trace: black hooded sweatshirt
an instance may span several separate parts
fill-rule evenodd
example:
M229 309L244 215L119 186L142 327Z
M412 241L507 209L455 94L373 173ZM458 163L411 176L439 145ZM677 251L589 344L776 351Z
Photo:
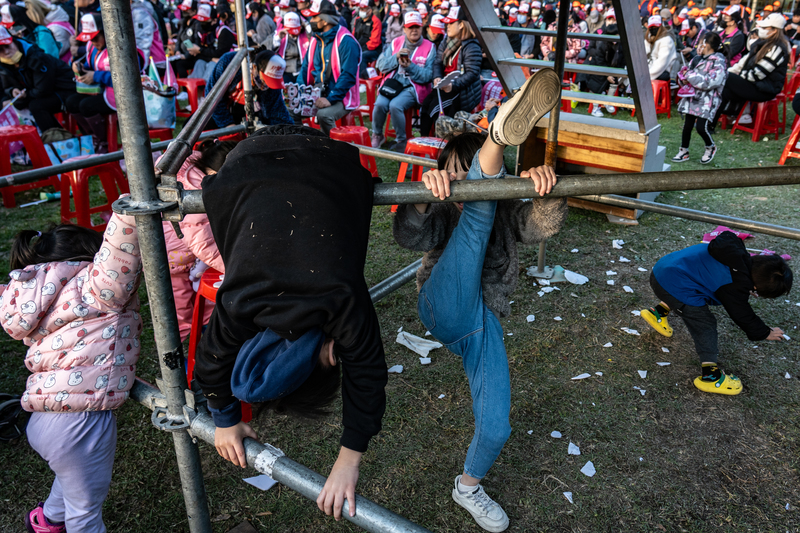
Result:
M215 309L196 353L196 377L211 407L222 410L236 400L231 393L231 373L241 344L267 328L292 341L314 327L320 327L327 336L335 340L334 350L342 360L343 433L340 445L359 452L366 451L369 439L380 431L385 405L386 365L378 322L363 274L372 212L373 179L360 163L358 149L325 137L255 135L237 144L218 173L203 179L203 198L211 229L226 267L225 278L218 291Z

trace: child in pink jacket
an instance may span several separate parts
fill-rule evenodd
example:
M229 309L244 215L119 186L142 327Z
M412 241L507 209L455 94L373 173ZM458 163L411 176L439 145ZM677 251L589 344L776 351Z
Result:
M185 340L190 335L196 292L196 282L207 268L212 268L224 274L224 265L205 214L186 215L179 225L184 237L180 240L170 222L163 222L163 226L168 254L171 279L181 339ZM199 190L204 177L209 174L214 174L221 167L227 153L236 146L237 141L225 141L221 142L210 140L201 144L200 149L188 157L178 172L177 178L186 190ZM214 307L214 302L206 302L202 324L207 325Z
M18 235L12 248L10 282L0 286L0 319L5 332L29 346L24 365L32 372L21 400L22 408L33 413L26 429L29 443L49 464L56 476L46 502L40 502L26 517L27 531L37 533L106 532L102 517L102 506L110 486L117 434L115 415L111 412L126 400L135 378L135 365L139 356L142 325L137 294L141 268L138 240L134 218L114 214L103 235L85 228L63 224L45 233L27 230Z

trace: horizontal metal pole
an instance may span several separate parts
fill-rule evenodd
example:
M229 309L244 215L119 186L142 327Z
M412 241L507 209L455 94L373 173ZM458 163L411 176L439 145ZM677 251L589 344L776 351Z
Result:
M249 50L243 48L238 51L215 84L212 90L205 98L203 102L185 125L174 142L167 150L158 165L158 170L165 174L175 175L185 160L190 154L195 143L206 124L213 114L216 107L225 95L232 80L240 69L244 58Z
M483 26L480 30L485 32L530 35L548 36L557 37L557 32L549 30L542 30L534 28L529 28L502 26ZM577 33L568 33L566 37L575 39L599 41L616 42L620 42L620 37L617 35Z
M630 194L644 192L736 188L800 184L800 173L794 167L779 167L639 173L561 176L548 197L569 197L600 194ZM502 180L481 180L459 181L451 183L451 195L444 201L434 197L422 182L387 183L375 184L373 205L454 202L513 199L539 197L532 181L511 176ZM183 191L183 204L185 214L203 213L202 192L198 190Z
M643 200L614 195L591 195L575 197L579 199L591 201L613 206L636 209L692 220L716 224L723 224L728 226L758 233L796 240L800 240L800 229L781 226L724 215Z
M370 296L373 303L376 303L398 289L405 284L415 278L417 271L422 263L422 258L418 260L382 281L369 289Z
M627 70L622 68L605 67L587 64L569 63L565 63L565 72L572 72L595 75L622 77L628 77ZM497 63L505 65L514 65L536 69L555 66L553 61L516 58L512 58L499 59Z
M16 173L0 177L0 187L28 183L47 178L54 175L121 160L125 157L124 150L103 154L99 154L88 158ZM201 140L238 133L246 131L246 127L242 125L233 125L225 128L203 132L197 140ZM151 144L151 148L153 152L168 148L174 139Z
M248 465L260 472L268 475L285 486L315 502L326 481L325 477L284 456L272 453L277 449L248 438L244 440L244 444ZM378 533L430 533L429 531L361 496L356 494L356 517L350 517L348 502L343 505L342 516L367 531ZM163 397L157 387L137 378L131 391L131 398L152 411ZM190 435L214 445L215 426L209 414L198 414L191 423Z
M622 108L635 108L635 102L632 98L615 96L577 91L562 91L561 98L564 100L568 100L585 103L593 103L605 105L610 105Z

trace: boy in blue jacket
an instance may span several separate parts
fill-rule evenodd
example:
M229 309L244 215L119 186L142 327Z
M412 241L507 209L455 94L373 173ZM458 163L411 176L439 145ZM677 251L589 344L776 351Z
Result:
M793 275L785 260L778 256L750 256L741 240L733 232L726 231L708 244L703 243L669 254L658 261L654 267L650 280L651 287L661 302L654 307L640 311L642 316L658 333L671 338L673 331L666 319L671 310L680 315L694 341L702 367L702 375L694 379L694 384L700 391L730 395L740 394L742 388L741 379L725 373L718 366L718 348L716 320L708 305L722 305L736 324L745 332L751 341L765 340L783 340L783 331L779 328L770 328L755 314L748 301L749 296L777 298L791 290Z

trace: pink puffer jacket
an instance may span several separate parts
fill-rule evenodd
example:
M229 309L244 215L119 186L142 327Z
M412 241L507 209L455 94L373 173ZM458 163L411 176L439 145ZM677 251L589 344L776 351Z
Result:
M108 224L100 251L95 256L94 263L69 261L33 265L10 273L11 280L7 286L0 285L0 315L4 329L11 336L30 346L25 361L26 366L33 374L28 378L21 404L26 411L61 412L93 411L115 409L127 399L135 377L135 367L140 351L141 320L137 292L141 269L138 239L134 218L114 214Z
M178 238L171 223L165 221L163 224L174 296L181 338L185 339L190 334L195 295L188 273L198 258L212 268L224 273L224 265L205 214L188 215L178 224L184 236L183 240ZM195 152L186 159L176 176L186 190L199 190L205 174L195 166L200 156L200 152ZM207 323L213 310L214 302L206 302L203 324Z

